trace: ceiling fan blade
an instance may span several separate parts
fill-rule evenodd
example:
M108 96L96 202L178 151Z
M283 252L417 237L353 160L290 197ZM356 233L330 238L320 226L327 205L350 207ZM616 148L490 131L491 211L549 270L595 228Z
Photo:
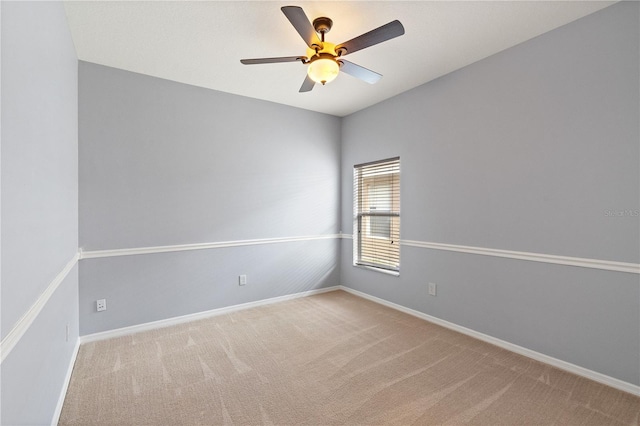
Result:
M315 84L315 82L307 75L301 87L300 86L299 92L308 92L312 90Z
M247 59L241 59L240 62L245 65L256 64L278 63L283 62L294 62L298 60L302 60L303 61L307 59L306 57L296 56L290 56L288 57L279 57L269 58Z
M317 34L302 8L295 6L285 6L281 8L282 11L308 46L313 49L314 45L321 47L321 42L317 35Z
M374 84L382 78L382 75L361 66L348 61L343 59L339 59L340 64L341 62L340 71L341 71L353 76L370 84Z
M395 20L341 44L337 45L335 49L342 56L352 53L357 51L394 38L404 34L405 32L403 25L397 20Z

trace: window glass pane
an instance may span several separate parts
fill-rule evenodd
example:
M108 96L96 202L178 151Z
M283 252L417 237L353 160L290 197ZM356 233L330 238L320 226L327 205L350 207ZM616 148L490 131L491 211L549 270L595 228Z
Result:
M370 182L366 184L367 192L367 201L369 209L372 213L391 212L391 183L387 180L376 180L370 178ZM372 216L369 223L368 232L368 236L390 239L391 221L389 216Z

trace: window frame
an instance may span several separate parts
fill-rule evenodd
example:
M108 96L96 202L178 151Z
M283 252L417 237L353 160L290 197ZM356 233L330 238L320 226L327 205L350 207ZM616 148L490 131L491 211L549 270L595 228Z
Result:
M354 165L353 180L354 189L353 210L353 266L359 267L398 276L400 271L400 156L377 161ZM371 219L378 217L389 218L389 237L375 235L375 231L371 230ZM371 196L371 185L376 183L376 179L385 175L389 176L378 182L380 187L388 186L389 196L374 189L375 198ZM369 205L375 201L389 207L385 210L373 211L376 207ZM367 253L363 256L363 244ZM371 183L364 182L371 179ZM390 241L386 245L385 241Z

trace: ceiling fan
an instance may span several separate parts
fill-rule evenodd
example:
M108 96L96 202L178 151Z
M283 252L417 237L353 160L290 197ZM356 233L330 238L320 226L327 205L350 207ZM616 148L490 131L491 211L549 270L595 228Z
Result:
M315 18L312 25L301 7L293 6L283 6L282 11L308 46L307 56L294 56L252 59L242 59L241 63L246 65L301 61L302 64L308 65L307 75L299 91L304 92L311 91L316 83L324 85L337 77L339 70L371 84L376 83L382 75L341 58L347 55L394 38L404 34L404 28L399 21L395 20L343 43L337 45L325 41L325 36L330 30L333 23L331 19L326 17Z

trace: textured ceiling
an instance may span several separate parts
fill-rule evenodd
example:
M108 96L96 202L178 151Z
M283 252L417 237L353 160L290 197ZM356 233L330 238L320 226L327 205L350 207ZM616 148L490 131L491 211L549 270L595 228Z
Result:
M301 2L247 1L66 1L65 5L72 35L79 59L170 80L340 116L345 116L601 9L615 2L581 1L415 1L338 2L324 1ZM341 43L397 18L405 27L405 35L349 55L346 59L382 74L383 78L373 86L343 73L333 82L324 86L317 85L310 93L297 93L306 75L306 67L297 62L260 65L241 65L239 59L246 58L305 55L306 45L280 10L285 5L302 6L310 20L320 16L329 16L335 23L326 41Z

